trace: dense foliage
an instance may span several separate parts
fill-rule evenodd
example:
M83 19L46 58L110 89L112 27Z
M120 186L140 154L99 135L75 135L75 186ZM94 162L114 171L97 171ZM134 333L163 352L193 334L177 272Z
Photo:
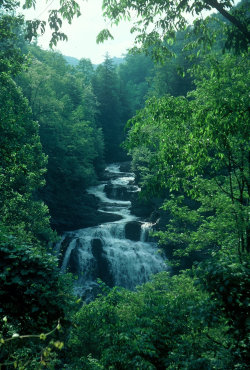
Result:
M71 364L73 369L83 368L91 369L212 369L247 368L248 357L247 348L249 344L244 331L246 327L248 301L246 297L249 286L249 278L245 264L241 266L235 259L225 253L221 253L208 263L200 268L192 278L189 273L183 273L178 276L170 277L164 272L154 277L152 281L139 288L136 292L130 292L118 289L111 290L108 294L85 306L75 316L74 325L69 342Z
M49 207L52 218L52 225L59 230L66 230L68 225L72 225L77 219L80 226L84 205L84 199L82 194L85 189L97 180L97 171L103 167L103 139L101 129L97 127L95 118L97 107L97 102L90 85L85 82L85 75L80 71L72 70L61 55L51 52L43 52L38 47L34 46L30 49L34 56L27 72L18 77L18 82L22 87L24 93L28 99L33 112L33 119L39 122L39 133L44 152L48 157L48 163L46 177L46 185L40 193L42 198Z
M7 225L11 226L18 233L21 229L27 233L29 238L42 238L48 241L51 237L48 215L48 209L42 202L34 199L34 192L45 183L43 177L45 170L46 162L46 158L42 152L42 148L38 134L38 124L32 120L31 111L26 100L8 73L2 73L0 77L1 82L0 93L0 100L1 162L1 184L0 205L2 221Z
M210 44L214 37L214 33L212 29L207 27L208 20L204 15L204 11L217 11L224 19L222 31L226 37L224 41L225 46L236 50L243 49L247 50L250 39L249 22L248 0L242 1L238 7L234 9L234 1L226 0L218 0L174 1L145 0L137 1L126 0L119 2L112 0L103 0L103 15L114 24L118 24L121 19L129 19L133 24L130 31L136 35L135 40L136 46L160 60L164 60L166 56L173 55L173 51L168 46L172 44L177 32L185 30L189 22L189 16L196 16L193 24L188 33L189 38L188 45L195 40L190 39L193 34L198 35L197 42L204 44ZM109 30L105 28L98 36L97 40L102 41L112 36Z
M249 221L248 217L249 203L249 112L248 108L249 60L246 56L220 55L205 59L201 67L193 71L196 88L187 98L167 96L149 99L145 108L139 111L129 123L129 131L126 145L133 157L133 165L140 178L140 183L145 197L161 196L163 203L162 208L167 214L166 229L154 233L166 250L173 249L175 257L182 257L194 251L204 251L192 255L192 261L198 257L205 260L191 270L169 278L166 273L158 274L150 283L138 288L136 292L114 289L82 308L74 317L75 327L72 331L69 342L71 353L70 361L72 368L101 369L229 369L247 369L249 360Z
M249 77L246 72L249 68L249 62L247 56L237 57L226 55L219 63L213 58L209 64L206 58L207 66L203 66L196 74L196 90L188 95L193 99L181 97L175 98L168 96L158 100L154 98L149 100L144 110L140 111L130 122L131 127L126 144L133 156L133 161L135 169L140 172L142 186L146 192L154 194L160 191L164 196L164 189L168 195L162 207L170 213L171 220L166 227L168 232L158 232L162 243L177 243L178 247L201 248L213 248L227 245L231 249L237 248L240 254L249 251L249 221L248 217L249 195L249 173L248 163L249 141L248 127L249 119L247 87L249 83ZM187 197L197 202L191 202L187 203Z
M93 78L93 89L99 103L99 114L98 121L103 130L105 145L105 157L108 162L112 161L115 153L118 160L123 160L120 146L121 143L124 138L124 131L123 133L124 124L129 117L126 113L126 103L123 99L123 92L121 86L119 86L119 80L112 60L107 54L104 63L97 67L96 72Z

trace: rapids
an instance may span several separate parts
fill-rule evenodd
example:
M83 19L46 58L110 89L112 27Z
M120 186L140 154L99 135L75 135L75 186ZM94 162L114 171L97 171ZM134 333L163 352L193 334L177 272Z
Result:
M67 238L67 248L65 252L61 266L61 273L69 271L76 275L74 286L74 290L75 294L88 301L94 298L99 290L97 280L100 279L110 286L121 286L133 290L137 286L149 280L151 275L167 269L163 256L158 252L156 243L148 241L148 232L150 228L150 223L144 222L130 212L131 203L129 197L133 193L140 190L134 183L134 173L120 172L120 166L116 164L111 164L105 169L108 180L105 183L89 188L88 193L93 195L99 199L99 211L106 213L112 213L120 216L121 220L110 223L104 223L96 226L65 233L62 238L61 242L56 246L59 251L62 244ZM136 225L139 230L139 237L132 238L137 240L132 240L127 237L126 228L128 224ZM111 190L111 194L107 195L106 188L108 183Z

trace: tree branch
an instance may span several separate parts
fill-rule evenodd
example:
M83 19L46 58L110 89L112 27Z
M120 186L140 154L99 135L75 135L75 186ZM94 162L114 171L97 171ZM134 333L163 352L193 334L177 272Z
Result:
M49 332L44 334L43 333L38 335L34 334L28 335L19 335L13 336L9 338L3 339L5 338L2 338L4 342L1 344L4 344L6 342L18 339L33 338L37 338L45 340L47 337L48 336L52 335L55 331L60 329L60 320L58 320L58 323L56 327Z
M221 4L216 0L204 0L204 2L214 8L222 15L231 23L239 29L245 36L248 41L249 43L250 41L250 33L245 25L241 22L235 17L225 10Z

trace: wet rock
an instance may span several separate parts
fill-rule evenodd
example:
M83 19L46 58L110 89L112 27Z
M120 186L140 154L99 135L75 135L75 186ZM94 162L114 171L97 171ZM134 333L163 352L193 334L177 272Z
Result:
M123 172L131 172L131 162L129 161L125 161L127 162L121 162L120 165L120 171Z
M112 199L121 200L126 200L124 201L130 200L131 196L131 195L128 191L127 187L116 185L115 186L110 183L106 185L104 189L106 194L108 198Z
M67 267L67 271L73 274L78 274L79 272L79 247L80 249L79 238L76 243L76 245L74 249L73 248L70 254Z
M57 205L57 208L51 210L51 224L52 228L56 230L59 234L67 231L71 231L76 230L81 228L94 226L98 224L98 219L96 222L96 216L98 208L99 203L96 197L90 194L84 193L77 199L76 199L74 204L70 204L67 206L61 204L60 201Z
M104 170L100 176L101 181L102 180L106 180L118 178L121 176L121 175L121 171L123 176L130 175L131 173L131 163L128 161L125 162L122 162L116 163L119 168L120 172L114 173L116 172L112 172L105 170Z
M133 195L131 199L131 213L137 216L138 217L148 218L153 211L155 206L153 202L150 200L147 201L143 199L141 199L137 193L133 193Z
M103 248L101 239L97 238L94 238L92 241L92 252L93 256L97 259L99 259L99 257L103 252Z
M96 278L100 279L104 282L111 287L114 286L114 283L111 271L110 270L110 266L109 262L106 257L103 249L102 242L99 238L96 238L92 240L92 253L96 261L97 266L96 267Z
M91 226L96 226L100 224L112 222L118 221L122 219L122 216L115 214L109 213L97 212L95 216L95 221L93 225Z
M140 240L141 232L141 223L136 221L129 221L125 226L125 236L126 238L134 241L138 241Z
M77 213L70 215L66 220L66 217L64 218L57 219L57 223L54 227L58 233L62 233L68 231L72 231L84 228L97 226L97 225L110 222L119 221L122 217L116 214L106 213L100 212L94 209L85 207L86 208L80 208Z

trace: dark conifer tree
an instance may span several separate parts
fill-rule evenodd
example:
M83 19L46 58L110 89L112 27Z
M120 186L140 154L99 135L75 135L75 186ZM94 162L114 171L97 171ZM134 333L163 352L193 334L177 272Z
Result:
M120 98L119 83L115 67L111 58L107 53L104 63L97 68L93 81L94 92L97 97L99 104L99 112L98 121L103 130L105 145L105 158L107 162L122 159L122 149L119 147L123 139L123 128L126 122L122 122L122 107Z

